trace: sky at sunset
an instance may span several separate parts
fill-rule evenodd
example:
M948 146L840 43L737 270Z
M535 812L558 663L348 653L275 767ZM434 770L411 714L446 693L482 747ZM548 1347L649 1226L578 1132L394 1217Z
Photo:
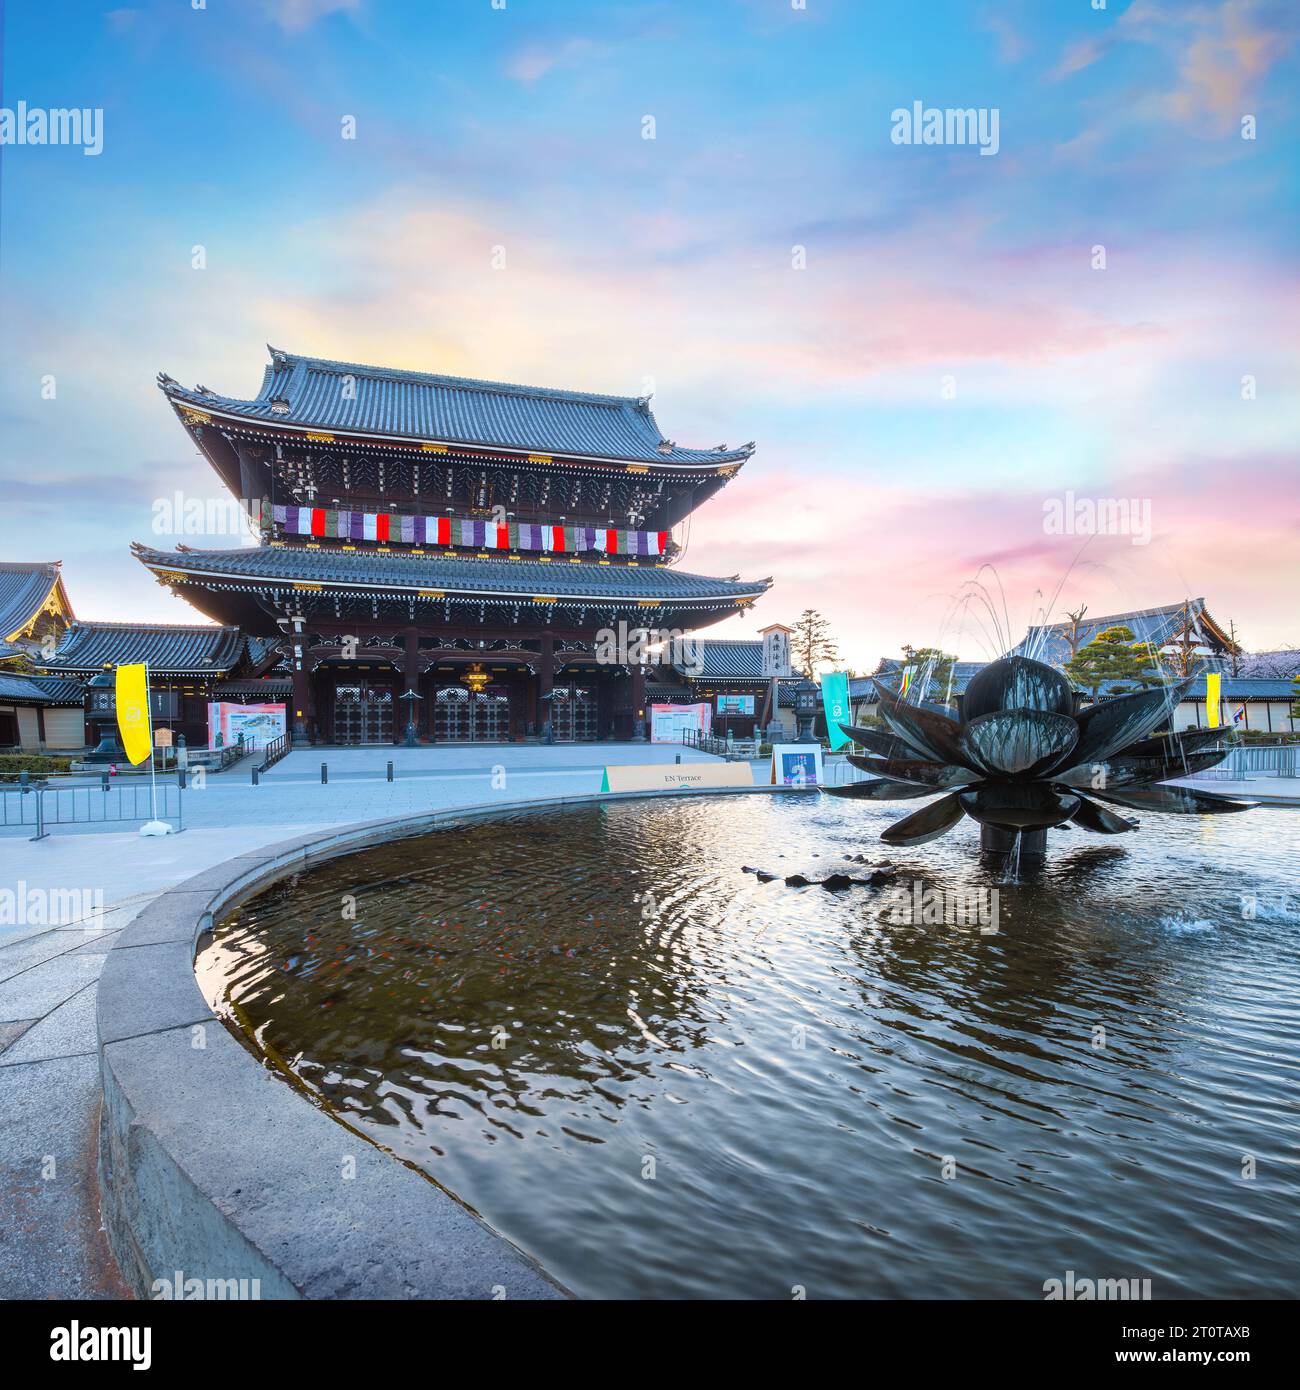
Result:
M4 7L3 105L103 107L104 150L5 146L0 209L0 559L59 560L80 617L186 622L194 611L156 584L127 548L151 541L154 499L220 491L154 384L158 370L228 395L256 393L267 345L329 358L627 395L653 394L658 424L687 447L758 441L752 461L691 522L684 570L775 580L752 614L709 631L739 637L812 606L828 615L847 665L864 670L910 641L980 658L995 655L986 615L953 606L966 580L1000 578L1013 642L1038 606L1114 611L1202 595L1253 651L1300 643L1298 96L1300 9L1292 0L1076 0L895 4L864 0L627 0L206 0L8 2ZM913 106L996 109L999 149L893 143L891 112ZM1048 533L1043 506L1070 493L1149 506L1150 539Z

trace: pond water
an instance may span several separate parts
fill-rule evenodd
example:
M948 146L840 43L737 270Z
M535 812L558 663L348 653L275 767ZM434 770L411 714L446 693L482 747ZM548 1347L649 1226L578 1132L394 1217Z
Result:
M809 794L618 802L468 822L331 862L268 890L222 920L198 961L199 980L219 1014L299 1077L334 1113L451 1190L579 1295L604 1297L992 1297L1042 1298L1048 1279L1150 1279L1152 1297L1292 1297L1300 1280L1300 1041L1300 811L1274 808L1216 817L1141 815L1142 829L1121 839L1052 831L1043 873L1011 885L978 864L973 823L916 850L887 850L876 838L899 810ZM889 862L894 878L842 890L786 886L784 876L866 875ZM998 913L973 922L935 921L939 907L970 901Z

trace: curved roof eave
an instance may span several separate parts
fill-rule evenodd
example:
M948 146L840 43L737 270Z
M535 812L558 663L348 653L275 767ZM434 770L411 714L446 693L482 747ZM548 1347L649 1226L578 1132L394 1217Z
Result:
M294 356L271 349L273 356L256 399L244 400L220 395L205 388L187 388L161 372L157 382L174 406L275 430L318 431L349 439L496 450L620 466L631 464L669 470L736 467L752 456L752 443L737 449L684 450L664 439L646 399L523 386ZM351 377L352 395L323 394L314 378ZM475 431L443 427L455 422L475 422ZM340 398L349 401L348 419L338 419ZM621 447L600 449L600 442Z

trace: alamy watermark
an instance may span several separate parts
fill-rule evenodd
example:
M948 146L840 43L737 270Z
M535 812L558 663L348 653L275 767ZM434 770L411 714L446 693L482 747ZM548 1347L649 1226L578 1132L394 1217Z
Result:
M1073 491L1067 491L1062 498L1047 498L1043 504L1044 530L1047 535L1090 536L1094 535L1129 536L1132 544L1144 546L1151 542L1151 498L1102 498L1076 497Z
M228 496L193 496L178 489L169 496L155 498L151 506L153 534L161 536L233 536L257 538L262 534L263 504L260 499L240 499Z
M890 889L882 895L879 918L893 925L914 926L978 927L981 934L989 935L998 933L1000 904L998 888L981 887L940 889L927 887L918 879Z
M631 627L621 619L616 628L602 628L595 635L595 654L598 665L662 666L672 667L697 676L703 673L702 650L699 639L681 630Z
M1050 1278L1043 1283L1044 1301L1146 1301L1152 1298L1151 1278L1088 1278L1076 1276L1074 1270L1067 1270L1064 1279Z
M51 108L29 107L25 101L19 101L15 107L0 107L0 145L33 146L59 145L80 146L85 156L98 156L103 150L103 108Z
M0 926L54 926L85 925L88 931L98 930L102 924L105 910L103 888L66 888L48 889L28 886L26 880L19 880L14 888L0 888Z
M896 145L978 145L981 156L997 155L1000 147L1000 108L928 108L918 99L908 108L897 108L891 114L890 141Z
M170 1276L154 1280L151 1286L150 1298L159 1301L259 1301L261 1297L260 1278L240 1278L186 1277L179 1269Z

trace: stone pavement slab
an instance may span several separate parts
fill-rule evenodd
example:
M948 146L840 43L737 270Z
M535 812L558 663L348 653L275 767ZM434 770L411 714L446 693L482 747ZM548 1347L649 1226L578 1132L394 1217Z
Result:
M30 1027L0 1055L0 1067L22 1063L93 1054L97 1046L95 1009L96 1005L96 982L92 981Z
M0 1067L0 1228L4 1233L0 1263L0 1299L123 1298L130 1296L109 1255L101 1226L96 1169L100 1083L98 1059L94 1054Z
M34 966L0 985L0 1022L44 1017L64 1001L97 979L104 963L105 952L84 954L78 953L66 954Z

